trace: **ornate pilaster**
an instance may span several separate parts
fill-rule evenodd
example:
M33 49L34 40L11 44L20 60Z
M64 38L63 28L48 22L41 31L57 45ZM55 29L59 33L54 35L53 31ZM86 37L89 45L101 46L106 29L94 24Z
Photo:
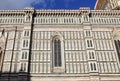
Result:
M96 76L99 76L98 69L98 68L97 64L98 66L97 61L97 55L96 54L94 41L92 27L90 23L85 23L87 22L83 23L84 38L85 44L86 50L85 48L86 52L88 59L87 58L88 62L89 72L90 81L95 81L93 80L99 81L99 77Z
M26 8L24 10L25 14L25 18L24 22L25 20L24 25L22 37L21 51L20 64L20 70L19 77L19 81L24 81L22 80L27 81L28 79L28 77L27 77L29 73L29 66L30 68L29 63L30 62L29 59L31 53L30 48L31 50L31 37L32 33L31 35L32 31L32 29L33 25L32 27L33 19L34 9L32 8Z

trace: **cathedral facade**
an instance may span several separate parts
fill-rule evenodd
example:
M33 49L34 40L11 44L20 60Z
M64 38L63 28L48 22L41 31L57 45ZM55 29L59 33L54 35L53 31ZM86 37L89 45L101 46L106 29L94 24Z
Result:
M0 81L120 81L120 10L91 10L88 8L81 8L77 10L37 10L28 7L22 10L0 10Z

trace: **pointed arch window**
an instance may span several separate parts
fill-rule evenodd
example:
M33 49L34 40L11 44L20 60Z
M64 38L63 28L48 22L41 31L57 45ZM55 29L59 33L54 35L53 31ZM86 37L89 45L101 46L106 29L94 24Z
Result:
M87 48L91 48L94 47L93 42L93 40L89 39L87 40L86 41L86 46Z
M52 72L57 73L64 73L65 71L65 67L64 54L64 48L63 37L59 34L57 35L55 35L52 39L52 54L53 52L52 61Z
M97 63L95 62L89 62L90 70L92 72L97 72L98 71L97 68Z
M56 67L60 67L61 65L61 41L57 36L56 39L55 37L53 41L54 45L54 66Z
M24 33L24 37L28 37L30 34L29 30L25 30Z
M96 71L96 63L90 63L91 72L92 71Z

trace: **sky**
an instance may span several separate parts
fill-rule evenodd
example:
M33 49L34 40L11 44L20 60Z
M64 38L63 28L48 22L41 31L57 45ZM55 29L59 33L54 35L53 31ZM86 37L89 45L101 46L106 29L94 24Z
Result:
M0 0L0 10L6 9L4 10L13 9L22 9L26 7L34 7L36 9L79 9L81 7L90 7L90 9L94 9L94 8L96 1L97 0Z

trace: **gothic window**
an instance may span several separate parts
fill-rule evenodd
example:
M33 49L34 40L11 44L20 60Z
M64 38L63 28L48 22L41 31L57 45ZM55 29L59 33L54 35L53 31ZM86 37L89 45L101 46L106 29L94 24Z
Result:
M24 35L25 37L29 36L29 30L25 30L24 33Z
M86 30L85 33L86 38L87 37L91 37L92 35L91 31L90 30Z
M26 63L21 63L21 71L26 71L27 70L26 65L27 67Z
M94 59L95 58L94 53L95 52L91 52L91 58Z
M92 58L92 60L95 59L95 52L94 51L90 51L88 52L90 61Z
M55 38L54 41L54 66L56 67L60 67L61 65L61 42L59 38Z
M97 69L96 63L92 62L91 64L90 62L90 71L96 71Z
M90 47L89 40L87 40L87 46Z
M90 36L90 31L86 31L86 36Z
M28 40L23 40L23 47L28 47Z
M93 43L92 40L87 40L87 47L93 47Z
M52 56L53 54L52 59L52 72L57 73L64 73L65 71L65 67L64 54L64 45L62 36L58 33L58 35L55 35L52 39L52 54L53 52Z
M27 59L27 52L25 51L26 52L22 52L22 59Z

